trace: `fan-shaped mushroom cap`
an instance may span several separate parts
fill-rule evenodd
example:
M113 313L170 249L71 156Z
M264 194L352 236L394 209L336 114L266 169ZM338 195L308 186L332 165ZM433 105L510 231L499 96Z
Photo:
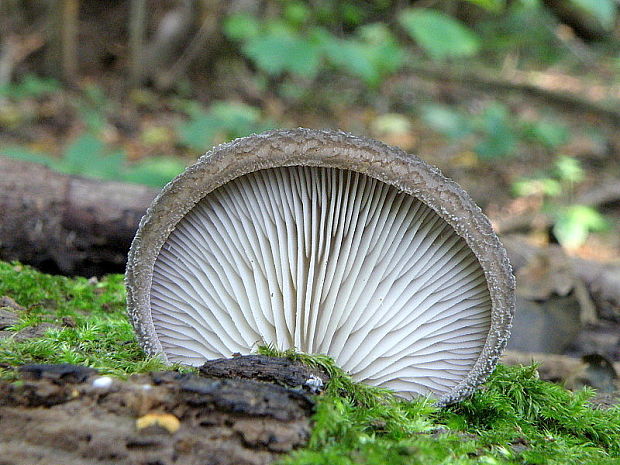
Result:
M354 379L390 388L404 396L432 394L445 404L459 400L481 383L494 367L508 337L514 305L514 279L504 250L485 216L462 189L423 161L398 149L341 132L300 129L266 132L216 147L164 188L144 217L131 247L127 269L128 310L145 352L162 356L167 361L199 365L208 359L249 353L260 343L331 355Z

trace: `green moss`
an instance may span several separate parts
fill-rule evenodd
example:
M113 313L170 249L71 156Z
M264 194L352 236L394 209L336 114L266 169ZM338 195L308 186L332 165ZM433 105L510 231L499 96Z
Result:
M445 409L438 409L430 399L423 398L412 401L404 401L383 390L355 383L327 357L298 354L293 351L280 352L269 347L259 349L266 355L289 357L313 366L323 366L332 378L325 393L317 398L314 428L307 448L296 452L281 463L286 465L396 464L620 464L620 406L607 410L596 410L588 403L594 393L591 389L573 393L558 385L540 380L535 366L519 367L498 366L488 382L471 398Z
M620 406L607 410L594 410L588 402L594 393L589 390L572 393L559 386L538 379L536 367L498 367L489 380L473 397L447 409L438 409L431 399L422 398L406 402L387 391L355 382L327 356L299 354L293 351L281 352L267 346L258 350L265 355L290 357L312 366L322 366L332 377L324 393L318 397L313 430L307 447L292 454L280 463L288 465L417 464L620 464ZM162 369L160 360L147 358L139 347L125 313L125 294L122 275L111 275L99 281L45 275L25 266L0 262L0 296L10 296L27 309L18 312L20 320L11 330L15 332L44 323L56 325L42 337L20 340L14 337L0 338L0 362L7 365L30 363L77 363L97 368L103 372L123 376L133 373ZM11 376L12 370L4 369L4 376Z
M123 376L133 373L162 369L165 365L157 359L145 357L137 342L132 328L125 313L125 290L122 275L110 275L100 281L47 275L17 263L0 262L0 296L9 296L26 309L17 313L20 321L8 330L16 333L0 339L0 363L11 365L19 365L27 363L73 363L90 366L105 373ZM54 325L45 331L45 337L21 339L17 331L47 323ZM3 374L11 377L12 370L5 369Z

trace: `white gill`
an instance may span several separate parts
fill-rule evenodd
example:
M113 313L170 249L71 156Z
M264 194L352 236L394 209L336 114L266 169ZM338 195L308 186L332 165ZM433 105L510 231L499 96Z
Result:
M328 354L356 380L387 387L409 397L407 393L443 395L465 378L483 349L491 325L491 301L483 270L470 248L443 219L416 198L364 174L332 168L292 166L262 170L237 178L204 197L176 226L162 248L155 263L150 298L154 326L169 361L200 365L207 359L250 353L259 344L270 343L281 349L294 347L303 352Z

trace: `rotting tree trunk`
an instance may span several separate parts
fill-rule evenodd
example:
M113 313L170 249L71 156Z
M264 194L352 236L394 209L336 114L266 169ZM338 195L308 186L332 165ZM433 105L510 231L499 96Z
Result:
M24 381L20 383L0 382L0 412L3 433L0 438L0 455L8 464L55 463L88 465L103 464L229 464L266 465L306 443L311 430L310 417L313 411L314 401L309 391L272 383L246 379L226 379L168 372L135 375L128 381L115 380L110 384L92 384L97 377L95 370L71 365L33 365L20 368ZM291 363L285 366L276 359L265 357L259 365L269 371L278 371L292 378L303 372L305 377L322 375L299 364ZM219 366L243 364L243 357L217 361Z
M39 164L28 163L0 157L0 259L21 261L47 272L91 276L114 272L123 272L127 253L140 219L156 194L156 190L140 185L103 181L59 174Z

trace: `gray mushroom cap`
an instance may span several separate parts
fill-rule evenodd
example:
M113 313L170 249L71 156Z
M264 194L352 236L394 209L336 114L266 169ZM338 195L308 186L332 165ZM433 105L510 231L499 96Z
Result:
M144 350L167 361L198 365L208 359L250 352L261 342L277 346L330 355L357 380L392 389L402 396L432 395L445 405L465 398L493 369L507 341L514 308L514 279L505 251L482 212L458 185L418 158L393 147L341 132L298 129L273 131L236 140L214 148L165 187L144 216L130 250L126 275L129 314Z

